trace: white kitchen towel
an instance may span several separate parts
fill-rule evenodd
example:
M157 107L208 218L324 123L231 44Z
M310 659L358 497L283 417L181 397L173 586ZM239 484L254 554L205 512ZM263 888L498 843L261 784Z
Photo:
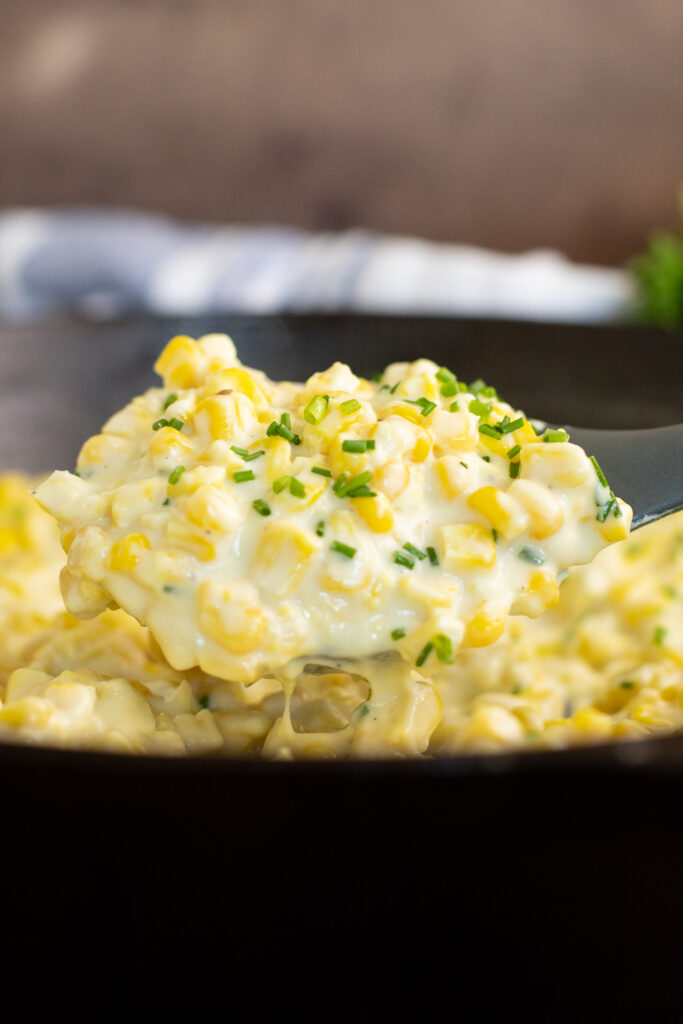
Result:
M22 321L72 314L101 318L136 313L183 315L229 312L273 313L313 311L346 311L456 315L586 322L615 321L628 313L634 300L628 278L624 271L574 264L555 251L540 250L518 255L506 255L466 246L433 243L412 238L385 236L359 230L335 234L314 234L288 228L192 225L145 213L92 209L18 210L0 212L0 319Z

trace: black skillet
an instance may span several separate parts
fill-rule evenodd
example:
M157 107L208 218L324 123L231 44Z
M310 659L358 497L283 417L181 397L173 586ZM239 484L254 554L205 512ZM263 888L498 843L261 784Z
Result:
M220 995L220 1020L234 1015L244 994L250 1015L280 1009L303 1016L387 1016L415 1005L425 1014L477 1019L578 1020L674 1020L683 1017L683 987L679 981L683 912L683 739L559 752L376 763L269 763L217 760L177 761L0 746L3 839L0 933L7 948L1 962L5 979L28 978L26 1019L48 993L67 1007L95 980L102 1020L116 1004L140 1006L178 1007L189 991L196 996L194 1020L213 1019L208 1000ZM238 317L0 330L0 466L38 470L72 467L81 442L130 397L155 381L150 365L165 341L174 334L228 330L245 362L294 380L341 358L366 375L392 361L427 356L448 365L464 379L488 378L512 404L552 423L615 428L660 426L683 421L683 335L656 331L420 318L306 316L271 319Z

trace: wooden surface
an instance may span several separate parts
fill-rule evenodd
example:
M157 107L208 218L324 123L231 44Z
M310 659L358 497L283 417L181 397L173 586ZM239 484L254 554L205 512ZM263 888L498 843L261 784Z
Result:
M421 0L59 0L0 0L0 205L98 203L138 206L186 217L243 222L275 222L319 229L359 226L518 251L533 246L556 246L578 259L619 262L641 246L651 226L676 223L675 195L683 170L683 0Z

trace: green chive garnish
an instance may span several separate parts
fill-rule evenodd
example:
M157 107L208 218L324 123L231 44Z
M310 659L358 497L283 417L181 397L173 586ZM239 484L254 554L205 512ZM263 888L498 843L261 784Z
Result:
M182 421L175 416L168 421L168 426L169 426L178 431L182 431L184 425Z
M169 421L165 418L160 418L152 424L152 429L157 432L160 429L169 425Z
M447 397L451 397L458 393L458 389L456 381L449 381L441 385L440 391L442 396Z
M168 496L162 503L163 506L167 506L171 504L170 503L171 500Z
M394 394L399 386L402 382L403 381L399 381L390 388L390 394Z
M290 493L297 498L304 498L306 494L306 489L303 483L291 476L289 487Z
M248 482L255 480L255 476L252 470L248 470L233 472L233 478L236 483Z
M272 486L275 493L278 494L288 487L291 478L288 476L282 476L274 481Z
M567 432L563 430L558 430L547 428L543 435L543 441L552 443L561 442L565 442L570 438Z
M162 411L166 411L170 405L176 402L178 397L177 394L171 393L167 397L162 406Z
M397 551L394 556L394 562L407 568L413 570L415 562L413 558L409 555L401 551Z
M498 535L498 531L496 528L492 528L491 532L494 542L497 542L499 534Z
M481 459L486 462L490 464L491 458L489 455L481 455Z
M316 535L320 537L324 536L325 530L325 524L322 520L317 523L315 530Z
M541 565L545 562L545 556L539 550L529 546L526 546L521 549L518 554L520 558L534 564Z
M182 474L186 471L184 466L178 466L171 472L168 478L168 482L170 485L174 485L178 483Z
M333 477L331 471L322 467L312 467L312 472L325 477L329 478Z
M434 648L434 645L432 641L429 641L425 646L421 652L416 660L416 666L421 667L425 662Z
M445 367L441 367L435 375L437 380L443 383L455 381L456 379L455 375L449 369Z
M518 419L499 424L500 431L504 434L511 433L521 428L524 424L524 417L519 417Z
M492 408L491 403L485 403L477 399L470 400L469 407L469 411L477 415L482 418L486 418L490 415Z
M433 639L433 647L439 661L445 664L449 664L453 663L455 655L454 654L452 641L449 637L443 634L437 634Z
M375 497L377 493L372 491L366 485L362 485L347 492L347 496L351 498L370 497Z
M348 558L352 559L356 553L356 549L347 545L334 540L330 546L331 550L335 551Z
M521 445L517 444L512 448L508 450L507 455L508 459L512 460L514 458L521 452Z
M423 396L416 400L405 399L406 403L417 405L421 410L421 415L426 416L430 414L438 406L434 403Z
M620 687L624 689L629 689L634 688L635 684L634 682L629 680L625 680L620 683Z
M519 476L520 468L520 461L514 461L509 464L509 474L510 478L515 479Z
M454 401L449 407L449 411L452 412L456 412L460 411L460 407L457 401Z
M209 708L210 700L210 694L205 694L198 698L197 704L200 710L204 710Z
M602 470L594 456L590 456L590 460L594 467L596 473L600 482L604 487L608 488L609 486L608 482Z
M253 508L263 517L269 516L271 514L271 510L267 503L261 499L255 499L252 504Z
M653 643L656 645L662 645L666 637L667 633L667 629L662 626L657 626L654 631L653 638Z
M265 450L260 450L253 452L249 452L248 450L235 446L231 446L231 450L234 452L245 461L252 461L264 455L265 455Z
M350 414L356 411L361 408L360 402L355 399L350 399L340 404L340 410L345 414Z
M308 404L304 410L304 419L310 424L314 425L320 422L324 418L328 411L329 399L329 395L316 395Z
M374 450L376 445L375 440L365 440L347 439L342 442L342 450L348 453L358 454L363 453L369 450Z
M437 566L439 563L437 553L434 547L430 546L426 550L430 562L433 566Z
M403 545L404 550L408 551L411 555L420 560L424 560L428 555L426 553L418 549L410 543L407 543Z
M501 435L499 430L492 426L486 423L479 424L479 432L484 435L491 437L495 439L499 439Z
M400 640L402 638L406 636L406 630L402 628L398 628L391 631L391 638L396 641Z
M359 488L369 483L372 475L370 471L366 471L352 478L347 480L346 474L342 475L333 486L333 489L339 498L346 497Z

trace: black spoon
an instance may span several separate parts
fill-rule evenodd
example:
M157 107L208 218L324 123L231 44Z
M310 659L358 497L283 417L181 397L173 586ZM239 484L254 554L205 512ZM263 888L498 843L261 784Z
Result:
M571 441L581 446L588 455L594 455L603 471L615 495L627 501L633 508L633 529L683 508L683 423L666 427L636 430L604 430L567 427Z

